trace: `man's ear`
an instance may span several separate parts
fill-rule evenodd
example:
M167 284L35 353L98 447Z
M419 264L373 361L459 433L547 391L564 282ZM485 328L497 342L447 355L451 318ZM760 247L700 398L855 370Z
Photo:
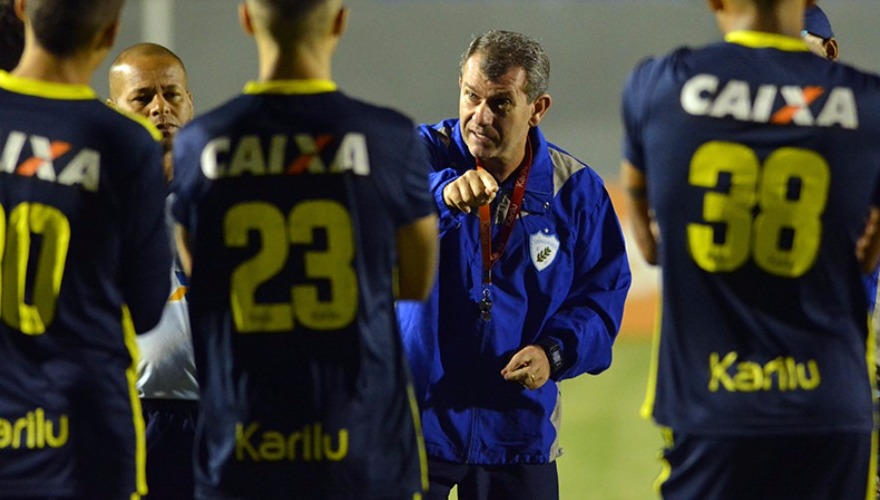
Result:
M248 7L244 2L239 4L238 12L240 24L244 32L249 35L254 35L254 29L253 24Z
M534 108L532 115L529 120L529 125L533 127L537 126L540 122L545 113L549 110L552 104L552 100L549 94L543 94L537 98L533 104Z
M25 17L26 0L15 0L13 5L14 11L17 17L23 22Z
M109 25L100 33L98 41L98 48L110 50L114 46L119 29L119 22L115 21Z
M837 61L839 57L839 45L834 37L824 41L823 45L827 59L833 61Z
M333 29L333 34L338 37L343 34L347 27L350 9L346 7L341 7L337 13L334 20Z

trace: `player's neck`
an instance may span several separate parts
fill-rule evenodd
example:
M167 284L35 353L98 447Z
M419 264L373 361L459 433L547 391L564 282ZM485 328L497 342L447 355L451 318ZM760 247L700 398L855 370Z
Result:
M312 79L331 80L331 51L323 50L319 48L298 46L292 49L284 49L276 44L267 42L259 45L260 60L259 71L260 81L285 80L305 80Z
M95 69L95 65L91 63L89 57L84 55L60 58L48 52L37 46L27 46L18 64L11 74L17 77L57 83L84 85L89 85L93 73Z
M777 9L771 12L761 12L753 5L749 8L741 11L729 12L721 21L722 30L726 33L733 31L745 30L779 34L792 37L799 38L803 25L803 9L786 8L782 5L777 6Z

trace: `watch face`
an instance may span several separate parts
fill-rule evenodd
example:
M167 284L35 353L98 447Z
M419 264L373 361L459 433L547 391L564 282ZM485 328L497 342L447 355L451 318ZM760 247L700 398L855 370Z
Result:
M562 366L563 360L558 346L552 346L549 351L548 355L552 370L556 370Z

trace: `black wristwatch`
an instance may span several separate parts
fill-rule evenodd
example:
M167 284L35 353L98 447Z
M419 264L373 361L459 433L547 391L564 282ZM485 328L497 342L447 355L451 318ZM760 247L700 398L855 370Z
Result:
M547 356L551 370L551 375L554 375L562 369L564 364L564 360L560 344L555 340L548 338L542 338L537 341L536 344L543 348Z

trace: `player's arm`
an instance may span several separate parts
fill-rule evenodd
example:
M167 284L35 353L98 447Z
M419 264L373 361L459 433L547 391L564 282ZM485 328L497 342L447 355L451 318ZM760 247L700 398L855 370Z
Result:
M436 271L437 251L437 216L433 214L417 219L413 222L398 229L396 239L396 243L398 258L398 298L405 300L424 300L432 289Z
M644 173L627 161L623 159L621 167L621 180L625 193L627 213L630 219L637 245L644 258L649 264L657 265L657 246L659 235L652 215L647 196L647 186Z
M864 273L870 273L874 271L880 261L880 208L873 206L870 209L864 232L857 243L856 252L861 268Z
M179 223L175 225L175 237L178 254L178 258L182 269L187 276L191 276L192 266L192 259L189 242L189 235L188 230Z

